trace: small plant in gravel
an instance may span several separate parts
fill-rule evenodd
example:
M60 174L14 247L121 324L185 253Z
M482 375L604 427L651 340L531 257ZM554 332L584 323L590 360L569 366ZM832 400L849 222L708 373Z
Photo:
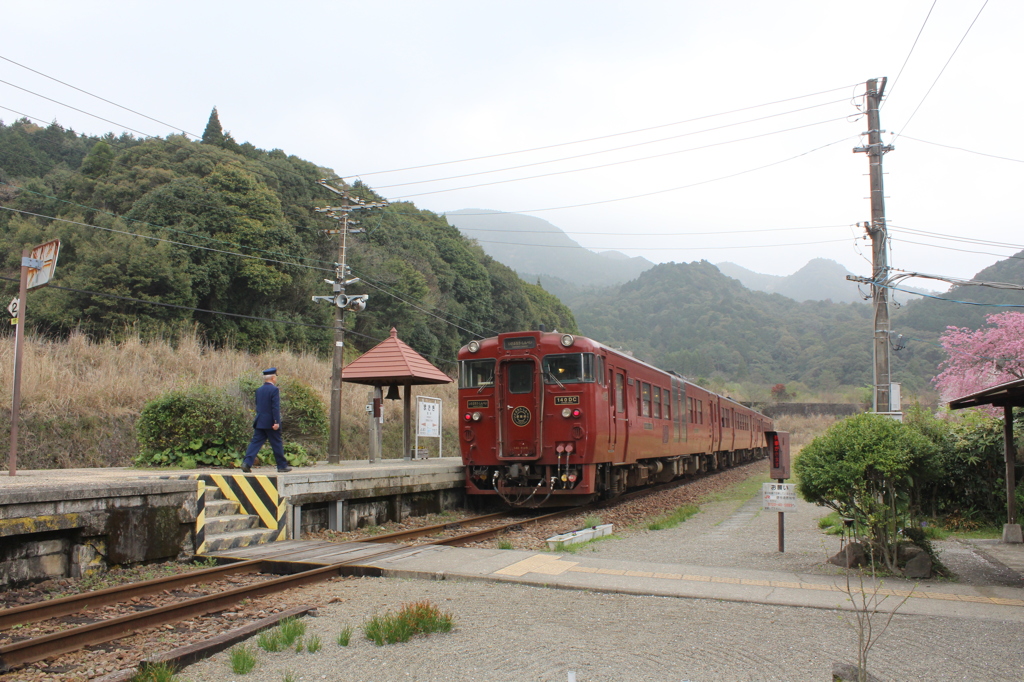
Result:
M347 647L351 640L351 636L353 632L353 628L350 626L345 626L338 635L337 642L340 646Z
M497 541L497 548L501 550L509 550L514 549L514 545L510 540L502 539Z
M159 663L154 665L148 665L142 670L133 675L130 682L177 682L178 678L174 667L165 663Z
M296 653L302 653L305 647L305 643L302 637L301 637L296 640L295 645L295 649Z
M309 653L317 653L322 647L322 643L320 637L317 635L311 635L306 643L306 648Z
M435 605L428 601L422 601L403 605L397 613L388 613L381 616L375 616L362 625L365 636L379 646L392 643L408 641L413 635L437 632L449 632L454 624L454 616L450 613L443 612Z
M694 505L685 505L664 515L658 517L647 524L648 530L656 531L675 527L684 522L691 517L697 514L700 510L698 506Z
M272 630L265 630L258 635L257 644L263 650L269 652L280 652L285 646L279 629L276 628Z
M603 524L602 517L592 515L585 518L582 523L582 528L592 528Z
M285 673L283 677L282 682L296 682L296 678L294 674L290 671Z
M279 633L285 647L290 647L305 634L306 626L304 622L293 617L289 617L282 620L276 629Z
M230 649L230 663L232 671L238 675L246 674L250 672L255 668L257 661L257 656L255 650L245 645L240 645Z

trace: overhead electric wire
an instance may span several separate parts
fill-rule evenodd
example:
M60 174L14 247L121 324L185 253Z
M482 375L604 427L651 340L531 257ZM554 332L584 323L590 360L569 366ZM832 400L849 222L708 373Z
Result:
M882 103L880 108L884 108L885 104L888 100L896 86L906 66L910 59L928 21L932 12L937 4L937 0L933 0L932 4L919 30L903 64L889 89L889 94Z
M690 245L677 247L658 245L655 250L662 251L689 251L712 250L741 249L758 249L822 244L848 242L849 238L826 240L796 243L744 245L718 246L698 246ZM533 248L582 248L574 245L553 245L531 244L512 242L477 240L481 243L526 246ZM584 248L602 251L614 250L619 251L650 251L653 247L617 247L586 247Z
M145 137L155 137L138 130L125 125L86 111L35 92L1 79L0 83L2 83L49 101L86 115L122 128L129 131L137 133Z
M988 240L983 240L967 237L948 236L940 233L928 231L890 224L889 225L890 229L907 232L913 235L931 237L948 241L954 241L985 246L992 246L1002 248L1024 249L1024 245L1005 242L1000 242Z
M843 120L847 120L848 116L843 116L835 118L794 127L731 140L713 143L685 149L662 153L645 157L618 161L575 169L556 171L525 177L501 180L454 188L436 190L395 197L395 200L405 200L416 197L435 194L536 179L586 171L639 162L654 159L752 140Z
M879 287L936 300L967 305L983 307L1014 308L1024 308L1024 304L998 304L956 300L910 290L890 285L873 282L869 283Z
M286 325L331 330L336 328L333 326L321 325L309 323L219 311L186 306L107 293L61 286L50 283L47 288L98 296L126 301L216 315L276 323ZM345 334L359 337L379 343L385 340L380 338L370 336L347 328ZM421 355L446 363L455 363L457 359L439 357L422 351ZM0 275L0 279L13 282L18 282L20 278L16 278Z
M971 30L982 12L988 4L989 0L984 0L983 4L953 51L920 102L897 134L893 137L892 142L899 138L904 130L908 127L913 118L924 103L950 63Z
M8 58L0 55L1 59L63 85L117 107L124 110L165 126L178 130L184 134L200 139L201 136L189 132L165 122L129 108L56 78Z
M375 175L407 171L468 162L532 152L602 140L674 126L741 112L759 108L843 90L858 84L852 84L808 94L740 108L728 111L705 115L680 121L574 141L559 143L532 148L498 153L474 157L387 170L349 174L341 177L350 177L354 178Z
M817 105L747 120L680 134L607 149L584 153L571 156L496 169L475 172L438 178L383 185L374 186L375 191L399 187L458 179L502 172L578 159L603 154L669 141L747 124L811 109L848 101L844 98ZM657 155L645 158L658 158ZM800 127L788 129L794 130ZM593 166L599 168L604 166Z
M1024 257L1013 255L998 254L994 253L963 249L947 246L917 242L905 239L890 236L891 240L904 243L960 252L965 253L994 256L1003 259L1009 259L1024 260Z
M766 232L840 228L853 227L853 224L828 225L792 227L766 228L742 230L718 230L705 232L645 233L630 232L629 237L639 237L643 236L664 237L698 236L728 234L740 234ZM528 230L472 227L465 230L469 232L493 232L515 234L556 234L548 230ZM561 233L567 235L588 235L619 236L603 232L562 231Z
M960 147L928 141L902 134L902 138L923 143L946 148L997 159L1020 163L1024 163L1024 160L980 152Z
M561 206L527 209L522 209L514 211L501 211L490 213L477 214L465 213L460 215L489 215L513 213L534 213L558 210L562 210L620 202L682 190L747 174L785 163L794 160L848 140L860 138L860 134L848 136L814 148L793 156L763 165L726 175L680 186L629 196Z

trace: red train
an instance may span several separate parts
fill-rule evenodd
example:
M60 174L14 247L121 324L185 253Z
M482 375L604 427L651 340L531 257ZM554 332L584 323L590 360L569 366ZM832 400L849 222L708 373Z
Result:
M587 503L599 495L611 497L631 488L725 467L766 456L765 431L773 430L771 419L736 402L589 339L568 334L529 331L509 333L470 343L460 350L459 396L461 443L468 495L499 496L511 506L558 506Z

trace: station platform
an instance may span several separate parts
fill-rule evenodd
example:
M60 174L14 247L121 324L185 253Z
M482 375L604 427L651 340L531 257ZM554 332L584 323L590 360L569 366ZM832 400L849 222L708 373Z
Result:
M407 546L385 543L292 541L210 553L219 559L243 561L254 559L311 566L343 562L385 577L518 583L536 587L648 596L703 599L825 609L863 610L864 599L873 599L879 611L887 613L897 608L904 615L959 617L1024 623L1024 588L962 585L950 582L919 584L899 579L878 579L825 575L595 558L584 553L574 554L436 546Z
M456 507L463 501L464 472L460 457L415 460L387 459L374 462L354 461L297 468L282 474L272 467L256 467L248 475L235 468L182 470L121 468L18 471L16 476L0 476L0 586L51 577L76 577L117 565L153 560L181 558L206 551L281 541L324 528L343 530Z

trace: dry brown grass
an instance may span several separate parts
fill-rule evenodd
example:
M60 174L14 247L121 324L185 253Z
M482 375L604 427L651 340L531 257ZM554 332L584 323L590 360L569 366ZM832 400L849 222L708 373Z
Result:
M21 431L19 460L21 469L78 466L115 466L128 464L136 452L134 423L146 402L166 392L200 386L229 387L245 375L257 376L262 367L277 366L281 375L292 377L312 387L328 406L330 399L331 360L311 354L284 350L253 354L231 349L215 349L203 343L196 334L186 334L174 340L143 340L136 336L122 341L94 341L77 333L65 342L28 338L23 358ZM365 407L368 387L344 383L342 392L343 456L353 459L365 457L367 421ZM452 385L415 387L412 393L444 399L445 455L458 451L456 388ZM401 430L401 401L385 403L385 443L396 440L388 434ZM13 368L13 335L0 339L0 367ZM0 371L0 394L11 396L13 389L12 371ZM6 432L10 425L10 403L0 410L0 423ZM401 456L396 451L384 455Z
M783 416L774 420L776 429L790 433L790 443L791 449L794 453L811 442L816 437L822 434L833 424L842 418L822 415L810 416Z

